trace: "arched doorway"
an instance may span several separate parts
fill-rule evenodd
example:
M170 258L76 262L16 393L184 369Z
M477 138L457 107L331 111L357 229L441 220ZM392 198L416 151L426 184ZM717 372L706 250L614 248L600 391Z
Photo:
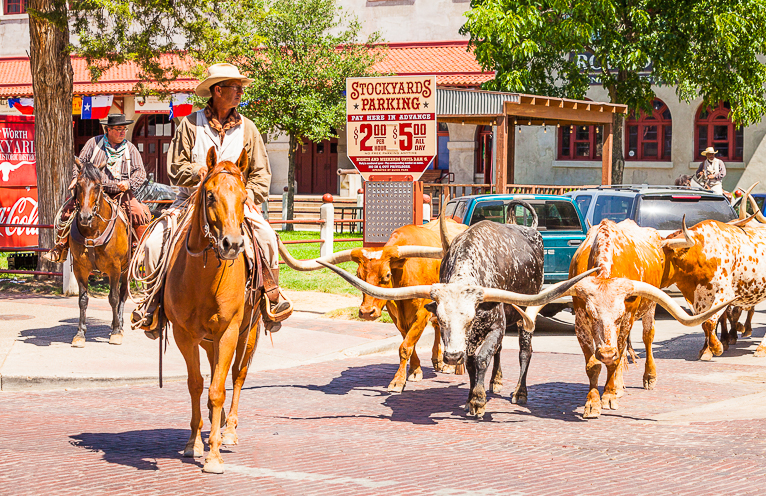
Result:
M138 120L134 128L132 141L141 155L148 178L153 178L154 181L165 184L170 184L167 172L167 153L177 125L165 114L144 114Z
M338 178L337 174L338 162L338 139L334 138L317 143L305 141L299 146L296 158L296 170L297 194L305 194L322 195L326 193L338 194Z

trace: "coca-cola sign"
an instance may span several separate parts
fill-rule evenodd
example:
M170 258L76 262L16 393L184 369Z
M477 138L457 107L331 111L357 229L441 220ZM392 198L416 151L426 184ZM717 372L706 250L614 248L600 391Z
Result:
M26 120L16 119L12 117L5 117L0 123L0 188L11 186L36 186L35 152L34 145L34 123Z
M37 188L0 188L0 224L38 224L38 203ZM38 245L38 228L24 227L0 227L0 247L32 247Z

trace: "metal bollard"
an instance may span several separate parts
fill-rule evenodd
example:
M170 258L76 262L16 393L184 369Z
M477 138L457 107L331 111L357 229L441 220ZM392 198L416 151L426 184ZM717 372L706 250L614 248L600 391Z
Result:
M79 289L76 278L73 272L72 263L71 252L69 252L66 259L63 264L63 286L62 291L65 296L79 295Z
M333 254L334 212L333 197L328 193L322 196L323 204L320 208L320 219L324 221L320 228L320 238L322 241L320 245L320 256L324 257Z
M282 220L287 220L287 196L288 188L286 185L283 190L281 208L281 216ZM287 229L287 224L282 224L281 230L286 231Z

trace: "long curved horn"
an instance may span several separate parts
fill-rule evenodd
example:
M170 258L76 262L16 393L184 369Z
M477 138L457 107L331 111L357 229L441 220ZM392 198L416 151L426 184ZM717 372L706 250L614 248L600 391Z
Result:
M413 286L398 288L383 288L372 285L360 279L338 267L327 263L320 259L316 259L317 263L333 271L353 286L366 294L382 300L403 300L419 298L425 298L430 299L431 286Z
M677 321L686 326L695 326L704 322L716 313L729 305L734 299L720 304L700 314L690 316L687 312L663 291L647 283L638 281L632 281L634 289L631 294L649 299L663 306Z
M442 206L439 219L440 237L443 253L445 257L448 252L450 243L447 232L445 214L446 204Z
M762 223L766 223L766 218L761 212L761 211L752 195L748 195L748 198L755 213L754 214L757 220Z
M526 331L533 333L535 329L536 319L537 315L544 306L545 305L531 306L526 308L526 310L522 310L521 308L514 304L512 304L513 308L517 310L522 317L523 321L523 326Z
M684 238L664 239L662 241L662 246L667 247L674 250L679 249L689 248L694 246L695 242L688 231L685 222L685 214L682 219L682 231Z
M757 181L749 187L744 194L740 203L739 214L739 219L745 219L747 216L746 210L747 206L746 200L750 197L751 192L760 181Z
M399 258L423 258L442 259L444 254L442 248L422 246L396 246L396 256Z
M592 227L593 227L590 221L586 218L586 224L588 228L589 231Z
M755 218L756 218L757 214L754 214L749 217L745 219L737 219L727 222L727 224L728 224L735 227L739 227L746 224Z
M544 305L560 297L567 295L570 289L581 280L599 270L598 268L593 268L575 277L551 287L535 295L524 294L493 288L483 288L484 292L484 301L499 302L524 306L531 306Z
M334 264L351 261L352 260L351 255L352 250L344 250L325 257L321 257L313 260L306 260L304 261L295 259L289 252L279 237L277 236L279 252L286 264L292 269L300 271L310 271L322 269L322 266L318 262L320 260L329 264Z

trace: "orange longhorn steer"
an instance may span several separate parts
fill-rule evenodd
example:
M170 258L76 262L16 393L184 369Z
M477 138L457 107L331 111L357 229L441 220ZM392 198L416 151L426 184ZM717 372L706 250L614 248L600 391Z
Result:
M751 221L740 226L709 220L698 223L692 227L668 236L663 242L666 256L669 262L663 282L663 286L675 284L697 312L730 300L734 306L749 310L758 303L766 299L766 232L766 225ZM700 360L710 360L715 355L721 355L730 342L734 342L731 333L736 337L735 329L728 335L722 334L723 345L714 332L720 313L702 324L705 335L705 342L700 352ZM755 351L755 356L766 356L766 337Z
M688 326L699 325L715 312L723 309L729 303L723 303L705 314L691 317L659 288L662 282L665 260L660 235L653 229L641 228L630 219L617 224L609 220L604 220L589 231L587 237L575 254L570 267L570 279L593 268L600 269L597 273L580 281L567 292L573 299L575 318L575 332L584 355L590 387L583 413L583 418L597 418L603 409L618 409L617 399L622 393L621 365L626 352L630 332L636 319L642 319L643 339L647 354L643 383L645 389L653 389L657 375L651 347L655 332L654 319L656 304L661 304L681 323ZM607 377L603 395L599 397L598 382L602 362L607 368ZM525 327L529 330L540 307L529 307L525 313Z
M349 261L358 263L357 276L371 285L387 288L397 288L438 283L442 249L438 220L422 226L408 225L395 230L383 248L360 248L338 252L328 257L317 259L332 264ZM366 320L374 320L380 317L384 305L404 339L399 349L400 366L387 389L392 392L402 392L407 380L420 381L423 375L419 357L414 349L427 324L431 319L435 332L432 354L432 363L436 371L451 372L453 367L443 363L439 325L424 306L432 300L422 298L394 301L379 299L365 294L359 309L359 316ZM315 261L299 261L292 258L280 241L280 252L287 265L296 270L314 270L324 268ZM448 235L451 239L468 227L448 220ZM419 254L430 258L414 258L424 247L432 247L431 252ZM407 362L411 365L407 374ZM456 372L461 373L462 365Z

